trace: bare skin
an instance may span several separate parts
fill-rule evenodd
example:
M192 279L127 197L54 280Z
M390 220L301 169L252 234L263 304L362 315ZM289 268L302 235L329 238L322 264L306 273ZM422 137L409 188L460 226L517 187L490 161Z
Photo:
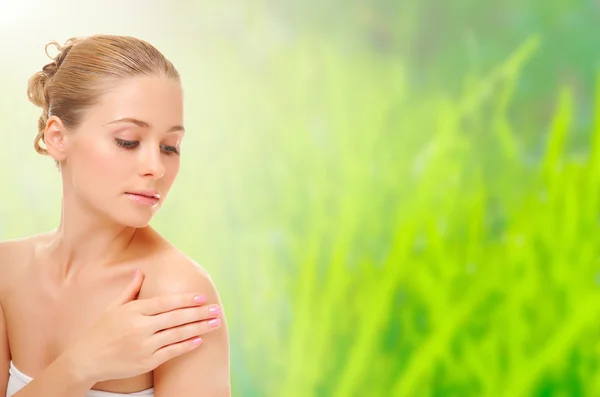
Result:
M165 259L181 255L149 227L139 230L131 244L129 254L125 254L122 262L110 264L100 268L90 266L72 279L64 282L52 271L58 268L47 256L48 245L52 238L52 232L2 244L2 285L0 299L7 325L7 332L10 339L10 352L14 363L22 372L34 378L65 351L95 323L108 305L130 281L136 268L140 269L146 276L138 298L145 299L157 296L158 284L165 272L177 272L173 266L169 266ZM152 371L132 378L104 381L95 384L92 389L123 393L131 393L149 388L154 385ZM134 252L143 249L144 254ZM8 362L1 366L8 368Z
M107 306L131 280L136 267L146 275L138 299L145 299L168 294L195 292L205 295L209 306L220 307L221 303L215 287L206 271L170 244L147 224L165 200L179 170L179 157L167 152L166 147L179 147L183 132L172 127L182 125L182 94L179 85L160 76L135 77L111 91L87 116L77 131L68 131L57 118L51 118L46 128L46 145L52 157L62 163L63 203L61 222L57 230L21 239L0 243L0 303L4 320L0 316L0 390L6 390L10 358L23 373L35 378L86 334L99 318ZM222 314L218 314L203 336L202 346L167 362L152 371L128 378L98 381L92 389L123 393L136 392L154 386L156 397L196 395L229 396L229 360L228 331ZM161 194L159 205L147 206L132 202L126 193L136 189L153 189ZM139 142L135 150L114 146L115 138ZM145 121L148 127L129 122L106 123L128 116Z

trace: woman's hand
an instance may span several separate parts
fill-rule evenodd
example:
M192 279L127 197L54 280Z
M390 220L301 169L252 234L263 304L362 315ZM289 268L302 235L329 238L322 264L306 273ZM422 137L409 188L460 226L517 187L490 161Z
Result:
M83 378L95 382L133 377L151 371L163 363L198 347L203 340L199 337L219 327L221 309L216 305L207 306L205 297L198 294L172 294L141 300L133 300L138 294L145 276L138 269L133 280L120 295L109 306L93 328L65 352Z

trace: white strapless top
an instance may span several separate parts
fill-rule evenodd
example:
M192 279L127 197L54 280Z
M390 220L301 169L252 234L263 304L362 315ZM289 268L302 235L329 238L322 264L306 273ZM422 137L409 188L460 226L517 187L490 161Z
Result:
M33 379L23 373L15 367L12 361L10 361L9 378L6 397L12 397L17 392L28 384ZM143 396L154 397L154 388L150 388L139 392L125 394L94 390L90 390L86 395L86 397L108 397L131 396Z

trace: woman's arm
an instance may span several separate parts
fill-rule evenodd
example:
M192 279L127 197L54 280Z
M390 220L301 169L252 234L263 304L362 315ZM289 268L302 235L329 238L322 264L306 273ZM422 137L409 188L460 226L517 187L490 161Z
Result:
M225 321L225 315L220 315L221 324L219 329L209 334L204 335L202 345L194 351L169 360L154 370L154 389L156 397L227 397L231 397L229 343L228 330ZM208 304L217 304L222 307L221 302L213 282L205 271L191 260L179 258L176 264L171 262L172 266L168 276L163 274L157 283L153 283L151 294L176 293L195 291L202 291L207 297Z
M84 397L93 386L94 382L80 376L79 372L76 366L67 355L61 356L51 364L40 374L35 377L30 383L13 395L13 397Z
M0 395L6 396L6 393L9 375L10 355L6 325L4 314L0 304Z
M76 368L67 355L56 360L31 382L23 388L13 395L13 397L37 397L41 396L50 397L84 397L93 385L93 382L88 381L80 377ZM1 305L0 308L0 395L6 396L9 377L10 355L5 317Z

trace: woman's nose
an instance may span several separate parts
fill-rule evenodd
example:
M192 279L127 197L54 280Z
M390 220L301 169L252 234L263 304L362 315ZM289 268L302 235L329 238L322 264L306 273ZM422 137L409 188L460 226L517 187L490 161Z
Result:
M140 174L143 176L148 176L156 178L160 178L164 175L165 171L165 167L162 158L160 150L148 149L150 150L143 151L142 157L140 161Z

